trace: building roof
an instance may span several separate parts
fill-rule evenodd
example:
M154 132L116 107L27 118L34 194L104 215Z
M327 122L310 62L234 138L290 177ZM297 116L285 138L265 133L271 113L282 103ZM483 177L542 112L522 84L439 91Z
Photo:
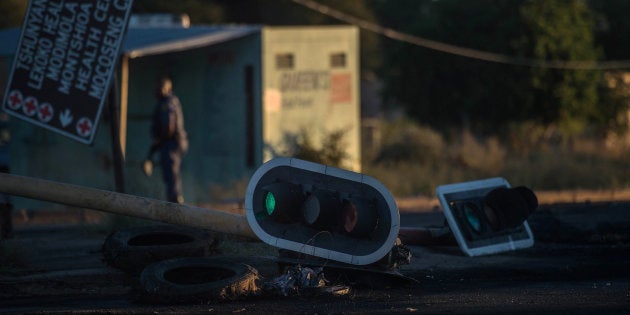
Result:
M188 28L133 28L129 29L125 38L122 49L123 53L129 55L131 58L175 52L208 46L237 39L248 35L260 32L261 27L257 26L231 26L196 26Z
M162 54L175 52L213 45L220 43L229 41L260 32L262 26L211 25L213 26L195 26L188 28L128 28L122 47L121 53L134 58L145 56ZM19 38L20 28L0 29L0 57L8 57L13 55L16 50Z

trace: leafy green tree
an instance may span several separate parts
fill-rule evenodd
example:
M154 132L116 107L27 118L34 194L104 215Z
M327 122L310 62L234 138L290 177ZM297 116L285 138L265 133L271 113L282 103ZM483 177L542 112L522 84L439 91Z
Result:
M596 12L595 17L595 32L597 44L604 48L606 59L617 60L627 60L630 49L630 20L627 15L630 11L630 1L624 0L608 0L604 1L598 0L590 0L587 4Z
M284 153L284 155L323 164L339 167L343 167L345 160L349 157L346 151L346 145L345 136L348 131L344 129L334 130L329 132L325 132L321 141L321 146L316 145L312 139L311 133L303 128L299 133L293 134L285 134L285 142L288 148Z
M470 129L476 133L491 133L513 123L529 121L545 125L554 124L560 126L566 135L575 135L587 129L604 132L611 128L619 129L624 126L628 99L623 90L620 73L608 71L605 79L602 71L586 70L564 70L523 66L513 62L501 64L448 54L406 43L384 39L384 66L379 73L385 81L384 95L388 104L401 107L413 118L419 122L442 130L457 126ZM472 1L444 0L401 0L397 1L371 0L370 3L383 25L416 36L456 45L515 57L540 60L593 61L604 59L604 51L600 43L617 59L626 59L630 40L615 34L630 34L630 25L623 9L630 8L627 1L611 0L611 7L606 6L608 2L575 0L533 0L519 1L482 0ZM589 2L599 9L597 13L589 7Z
M466 126L478 131L494 132L497 125L528 119L534 114L523 100L528 98L527 84L528 72L527 68L493 63L444 53L405 43L388 40L385 44L384 56L385 64L380 74L385 80L385 98L389 104L404 108L410 116L421 123L440 129L447 129L454 125ZM440 1L421 0L373 1L383 25L417 36L461 46L511 55L517 53L510 40L519 37L522 32L519 15L519 5L523 1L505 1L487 0L467 1L445 0Z
M630 86L627 79L628 73L622 70L608 71L604 74L604 78L598 86L600 98L600 104L598 114L594 119L598 128L599 133L603 134L607 132L622 134L628 130L628 118L627 113L629 109L630 99Z
M585 2L578 0L530 0L521 9L524 24L528 27L523 42L527 47L530 56L545 60L565 60L570 61L597 60L602 54L602 50L595 47L594 28L594 15ZM602 72L592 70L562 70L542 68L533 68L531 75L532 85L535 92L533 101L545 123L558 122L559 126L569 135L576 135L582 132L590 122L596 122L599 115L598 104L598 86L602 80Z
M593 0L588 3L596 13L595 18L595 32L597 44L604 49L606 59L613 60L627 60L630 49L630 20L627 16L630 11L630 1L624 0L611 0L603 1ZM597 118L599 126L606 131L621 133L628 129L628 119L626 114L630 103L630 87L627 80L627 69L609 70L604 75L604 80L599 84L600 106L600 114Z

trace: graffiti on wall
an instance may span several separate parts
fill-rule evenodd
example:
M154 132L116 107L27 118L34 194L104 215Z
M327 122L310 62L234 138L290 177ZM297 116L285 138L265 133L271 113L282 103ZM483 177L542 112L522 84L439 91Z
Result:
M293 71L281 73L278 77L278 89L270 89L265 97L267 110L276 111L282 109L302 109L309 108L326 103L351 103L351 77L350 73L332 73L329 71Z

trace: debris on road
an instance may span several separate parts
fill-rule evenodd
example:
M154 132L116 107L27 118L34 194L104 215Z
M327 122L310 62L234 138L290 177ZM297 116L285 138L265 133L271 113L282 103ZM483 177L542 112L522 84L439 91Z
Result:
M330 285L330 281L325 278L323 271L323 267L312 268L295 265L295 266L286 268L285 272L281 275L269 281L264 283L262 289L267 293L271 294L278 293L283 296L289 296L299 294L302 292L316 292L329 293L335 295L344 295L349 293L349 287L340 285Z

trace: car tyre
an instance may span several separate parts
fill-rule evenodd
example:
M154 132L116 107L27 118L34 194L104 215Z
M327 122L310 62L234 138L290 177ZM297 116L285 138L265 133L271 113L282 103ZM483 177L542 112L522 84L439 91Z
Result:
M106 239L102 247L104 261L109 265L134 275L139 275L142 270L151 263L177 257L206 257L216 252L216 240L209 232L199 229L187 228L169 225L136 227L121 229L110 234Z
M139 299L148 302L166 303L181 302L201 302L223 300L232 300L258 293L256 282L259 277L256 269L246 264L233 261L224 258L208 257L190 257L188 258L177 258L154 263L145 268L140 275L140 294Z

